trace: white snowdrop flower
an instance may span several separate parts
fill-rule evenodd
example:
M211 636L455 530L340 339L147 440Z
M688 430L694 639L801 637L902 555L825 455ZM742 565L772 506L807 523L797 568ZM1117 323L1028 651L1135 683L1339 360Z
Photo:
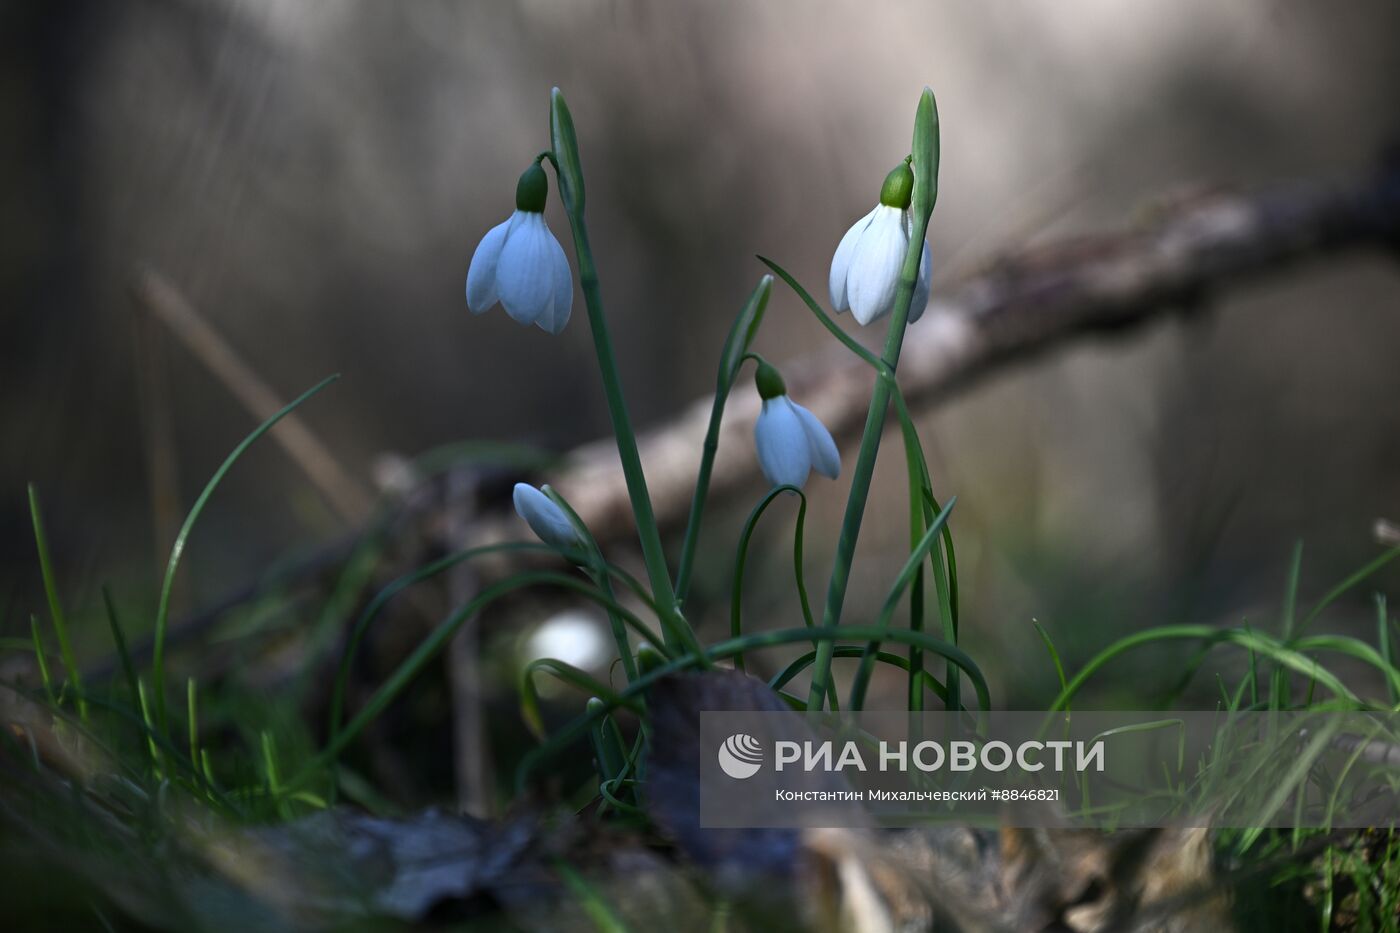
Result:
M775 486L789 485L802 489L812 469L832 479L838 478L840 471L840 455L830 432L808 409L794 402L787 396L785 385L778 371L766 362L760 362L754 378L763 402L754 433L758 458L765 477Z
M524 483L516 483L513 492L513 503L518 514L544 543L561 550L573 550L582 546L582 541L576 529L563 509L539 489Z
M829 283L832 305L838 313L850 310L861 325L867 325L889 314L893 309L901 270L912 232L913 221L909 210L913 185L913 174L908 164L902 162L887 177L882 188L879 204L850 228L840 241L832 260ZM925 240L908 320L912 324L921 317L929 299L930 249Z
M466 299L470 310L476 314L483 313L499 301L511 318L524 325L535 324L553 334L560 333L569 319L573 298L573 279L563 248L550 230L542 213L547 199L548 183L544 170L536 162L522 175L517 187L516 210L507 220L493 228L482 239L471 260L466 281Z

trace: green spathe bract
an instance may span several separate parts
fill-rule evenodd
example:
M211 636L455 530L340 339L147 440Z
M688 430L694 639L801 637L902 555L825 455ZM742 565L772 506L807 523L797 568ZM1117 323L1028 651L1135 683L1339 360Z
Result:
M517 184L516 197L516 209L526 212L542 213L547 203L548 191L548 177L538 161L530 165L521 176Z
M767 400L787 394L786 385L779 371L773 366L764 360L760 360L755 370L755 386L759 393L761 399Z

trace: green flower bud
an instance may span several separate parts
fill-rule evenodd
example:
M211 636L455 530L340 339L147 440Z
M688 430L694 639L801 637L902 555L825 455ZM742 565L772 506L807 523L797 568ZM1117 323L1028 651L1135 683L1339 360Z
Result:
M657 669L667 663L667 659L651 644L646 641L640 641L636 650L636 656L640 673L645 674Z
M786 395L786 387L783 379L777 369L765 361L760 360L755 371L755 383L761 398L767 400L780 396Z
M546 204L548 193L548 182L546 173L538 163L533 163L521 176L517 185L516 206L518 210L533 213L542 213Z
M902 162L887 175L881 190L880 199L881 204L901 210L908 209L911 203L914 183L914 173L907 162Z

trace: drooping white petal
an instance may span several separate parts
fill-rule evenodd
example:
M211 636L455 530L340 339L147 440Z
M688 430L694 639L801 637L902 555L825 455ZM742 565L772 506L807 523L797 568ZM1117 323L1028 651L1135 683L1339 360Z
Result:
M545 225L543 215L535 212L516 212L521 219L509 232L497 265L497 288L500 301L508 314L520 324L533 324L549 309L555 286L550 248L559 246Z
M570 316L573 298L573 283L572 274L562 246L545 224L545 230L551 244L550 253L550 264L552 280L550 308L536 320L536 324L551 334L557 335L562 331Z
M838 478L840 473L840 456L839 451L830 432L812 412L800 404L789 400L790 405L802 425L808 445L812 468L820 474L832 479Z
M923 246L921 260L908 318L908 323L912 324L919 320L927 306L930 293L931 271L931 255L929 245L925 239Z
M513 503L518 514L543 542L561 550L567 550L578 547L581 543L578 534L563 510L538 489L525 483L516 483L513 492Z
M843 236L833 256L829 277L829 292L833 308L838 314L848 310L847 283L852 254L856 244L878 209L878 206L853 224Z
M908 241L902 210L881 204L875 211L869 224L854 246L847 282L847 297L853 314L863 326L889 313L892 309L900 271Z
M497 302L496 284L498 261L512 225L518 213L494 227L484 236L474 253L470 263L466 283L466 299L470 310L477 315L483 313Z
M789 485L800 488L804 485L811 469L811 452L805 429L786 396L764 400L755 427L755 444L761 468L765 476L774 486Z

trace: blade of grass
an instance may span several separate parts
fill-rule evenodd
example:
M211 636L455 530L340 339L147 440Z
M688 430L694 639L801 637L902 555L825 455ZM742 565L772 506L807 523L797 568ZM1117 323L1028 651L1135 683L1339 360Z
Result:
M628 933L628 927L616 913L597 889L587 881L570 865L562 859L556 858L554 864L556 870L568 888L579 901L583 909L599 933Z
M138 696L137 676L122 626L110 590L104 584L102 593L105 611L122 670L128 685L132 701L135 702Z
M45 693L51 704L57 705L58 699L54 690L45 651L40 634L38 617L31 614L31 636L34 654Z
M147 730L146 741L154 772L157 778L161 777L163 770L161 752L154 738L156 731L153 725L153 719L151 706L144 680L138 680L138 700L141 716ZM164 735L163 730L159 734Z
M1378 592L1375 596L1377 612L1379 654L1387 669L1395 670L1392 654L1386 596ZM1392 706L1400 702L1400 689L1387 677L1387 688L1388 696Z
M1265 635L1248 630L1232 629L1223 630L1207 625L1194 624L1159 627L1125 637L1107 647L1087 663L1069 682L1049 708L1050 713L1062 711L1067 703L1095 673L1112 661L1132 649L1171 640L1202 640L1209 644L1230 643L1245 649L1250 649L1293 670L1315 679L1345 701L1356 702L1356 696L1333 674L1311 659Z
M1400 671L1390 664L1382 654L1368 644L1352 637L1336 635L1320 635L1297 640L1292 647L1301 652L1326 651L1341 653L1363 662L1375 668L1385 677L1388 691L1400 691Z
M192 677L187 679L186 701L188 728L188 743L191 763L197 776L199 772L200 757L198 717L197 706L197 685L195 679Z
M1032 619L1032 624L1043 642L1055 668L1062 693L1066 688L1067 684L1065 672L1060 655L1047 630L1038 620ZM1071 712L1070 707L1067 703L1064 712Z
M250 446L270 430L275 424L339 378L337 374L326 378L299 396L265 421L239 443L215 472L202 491L185 519L172 547L161 588L155 623L152 663L152 690L157 722L161 730L168 730L165 701L164 676L164 644L168 627L171 596L177 569L195 523L220 483L235 463Z
M1281 640L1285 645L1292 640L1295 624L1296 608L1303 548L1303 541L1296 541L1291 557L1285 590L1281 624L1282 634ZM1291 700L1287 672L1283 665L1276 665L1272 676L1269 699L1271 709L1281 709L1291 705Z
M1387 550L1363 566L1329 590L1309 611L1299 624L1296 631L1300 634L1329 606L1347 592L1387 565L1400 554L1400 547Z
M45 527L43 520L36 486L31 481L28 485L29 506L45 595L48 603L66 677L78 696L78 709L80 717L84 722L87 718L87 706L83 694L82 678L71 644L66 617L58 593Z

